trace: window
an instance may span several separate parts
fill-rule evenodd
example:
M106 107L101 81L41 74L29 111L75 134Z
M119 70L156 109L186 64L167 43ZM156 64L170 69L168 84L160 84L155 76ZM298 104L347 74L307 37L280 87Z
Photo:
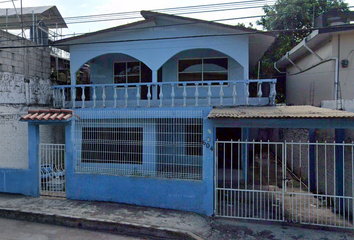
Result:
M112 119L112 110L105 110L99 111L95 110L89 111L78 110L77 114L82 118L75 121L74 148L74 173L104 174L139 177L139 176L159 178L201 180L203 175L203 111L199 110L158 110L160 109L116 111ZM100 119L92 118L92 114L98 115Z
M205 58L203 59L187 59L179 60L178 71L178 81L215 81L228 80L228 58Z
M151 82L152 80L152 72L144 63L136 61L137 62L118 62L114 63L114 83L120 84L129 83L134 83Z
M114 63L114 84L136 83L143 83L152 82L152 72L149 67L147 67L144 63L136 61L137 62L118 62ZM141 99L147 99L148 92L148 88L147 85L143 85L142 87L141 85ZM151 91L150 94L152 94Z
M84 127L82 130L82 163L103 163L132 164L143 164L143 128L139 127L120 128L108 127Z
M141 63L139 62L117 62L119 63L114 63L114 83L122 84L125 83L140 83L141 81Z
M202 156L203 154L203 150L202 146L203 138L202 140L203 134L203 125L196 122L195 123L188 125L185 126L185 133L186 151L186 155L193 156Z

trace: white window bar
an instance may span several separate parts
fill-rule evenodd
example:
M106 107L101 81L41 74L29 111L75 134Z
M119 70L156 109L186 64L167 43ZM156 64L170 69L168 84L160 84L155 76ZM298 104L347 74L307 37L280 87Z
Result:
M275 142L235 141L215 141L215 215L225 217L279 221L288 221L321 226L347 228L353 228L354 199L353 194L354 172L354 143L335 143L319 142L311 143L291 142L279 143ZM337 164L338 161L343 162L338 170Z
M203 150L203 124L202 111L182 110L175 111L161 110L143 110L139 111L131 110L122 111L121 114L116 114L122 118L97 119L97 116L111 116L109 111L100 110L98 111L84 111L79 113L81 120L75 120L76 163L74 172L110 174L129 176L150 177L195 180L202 180Z
M48 144L40 143L39 146L40 171L40 195L45 196L66 197L66 193L65 191L66 187L65 176L65 144Z

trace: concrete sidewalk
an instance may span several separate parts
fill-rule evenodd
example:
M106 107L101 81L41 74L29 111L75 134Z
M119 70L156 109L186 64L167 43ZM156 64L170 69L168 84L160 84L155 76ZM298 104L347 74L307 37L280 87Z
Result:
M214 219L199 215L194 213L145 207L134 206L123 204L100 202L81 201L62 199L38 198L16 195L0 193L0 217L10 218L31 221L96 230L110 231L125 235L142 236L153 239L208 239L212 240L221 239L354 239L354 231L349 231L327 230L303 228L272 223L267 223L221 219Z

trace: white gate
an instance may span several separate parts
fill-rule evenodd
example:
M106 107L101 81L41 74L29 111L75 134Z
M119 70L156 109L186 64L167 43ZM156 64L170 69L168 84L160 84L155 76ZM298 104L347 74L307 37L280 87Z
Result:
M354 144L322 143L267 142L227 141L216 141L215 146L215 215L224 217L278 221L286 221L306 224L347 228L353 228L354 199L353 194L354 171L353 167L354 153Z
M40 177L40 185L39 187L41 196L66 197L66 193L65 162L65 144L48 144L40 143L39 147Z

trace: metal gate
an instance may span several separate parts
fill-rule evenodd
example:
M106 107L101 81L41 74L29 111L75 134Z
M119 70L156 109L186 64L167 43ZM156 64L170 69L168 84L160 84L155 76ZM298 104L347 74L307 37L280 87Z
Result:
M66 193L65 162L65 144L49 144L39 143L39 151L40 173L40 185L39 187L41 196L66 197Z
M277 221L286 221L306 224L347 228L353 228L354 198L353 199L354 165L354 144L339 143L310 143L280 142L216 141L215 148L215 215L223 217Z

